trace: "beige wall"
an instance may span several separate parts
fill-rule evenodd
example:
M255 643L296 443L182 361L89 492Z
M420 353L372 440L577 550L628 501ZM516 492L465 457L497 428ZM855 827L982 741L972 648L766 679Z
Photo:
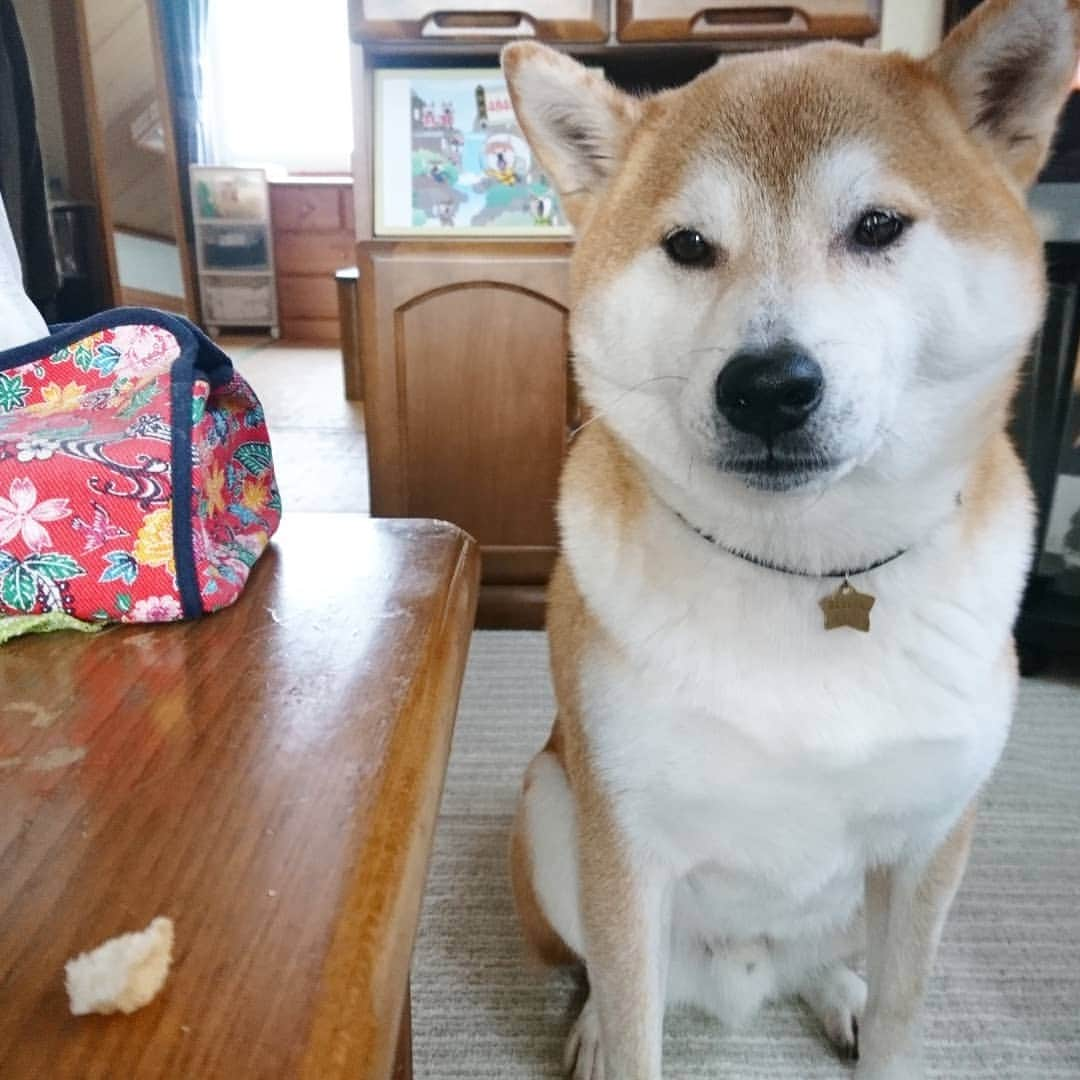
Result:
M940 41L944 20L944 0L884 0L882 17L881 46L883 50L902 50L917 56L927 56Z
M51 5L45 0L13 0L29 59L33 83L38 132L44 161L46 178L59 177L66 190L68 173L54 50Z

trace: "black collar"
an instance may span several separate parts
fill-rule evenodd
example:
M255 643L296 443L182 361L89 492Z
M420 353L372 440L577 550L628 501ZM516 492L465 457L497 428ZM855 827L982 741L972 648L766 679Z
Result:
M798 577L821 579L846 579L870 572L898 559L911 549L905 548L869 564L860 567L843 570L832 570L819 573L815 573L796 568L785 566L765 560L726 545L713 536L696 527L678 512L673 511L679 519L703 539L726 553L758 567Z

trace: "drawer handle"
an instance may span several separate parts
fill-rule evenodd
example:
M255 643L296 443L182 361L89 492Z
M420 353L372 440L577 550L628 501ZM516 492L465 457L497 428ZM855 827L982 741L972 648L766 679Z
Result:
M511 11L501 12L457 12L436 12L427 16L421 28L421 37L487 37L536 37L536 28L532 19L525 14Z
M749 32L758 29L774 35L778 30L789 31L807 31L810 25L804 14L792 6L767 8L755 7L723 9L707 8L696 15L691 25L691 31L696 34L707 34L715 32L717 28L735 28Z

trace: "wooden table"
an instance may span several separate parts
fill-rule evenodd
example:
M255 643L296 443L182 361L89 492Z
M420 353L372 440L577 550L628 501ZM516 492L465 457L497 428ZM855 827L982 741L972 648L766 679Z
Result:
M421 521L374 521L349 514L288 517L236 607L191 624L22 639L0 648L0 1072L4 1080L279 1078L385 1078L409 1075L408 969L476 600L478 561L473 541L449 524ZM142 928L159 913L176 920L173 972L159 998L131 1016L71 1017L62 981L65 959L121 932Z

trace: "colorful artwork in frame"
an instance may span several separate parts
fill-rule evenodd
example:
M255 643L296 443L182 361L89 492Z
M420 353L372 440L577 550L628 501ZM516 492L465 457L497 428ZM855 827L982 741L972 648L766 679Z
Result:
M499 69L387 69L375 71L375 235L567 237L571 232L557 197L516 122L506 85Z

